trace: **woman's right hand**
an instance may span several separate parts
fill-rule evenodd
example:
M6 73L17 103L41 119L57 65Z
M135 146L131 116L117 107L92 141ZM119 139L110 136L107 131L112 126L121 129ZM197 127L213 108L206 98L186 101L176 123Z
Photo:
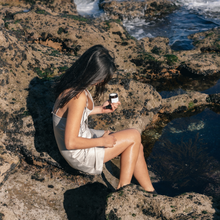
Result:
M109 135L110 131L105 131L104 135L102 137L104 140L104 147L109 148L113 148L116 143L117 140L116 139L114 135Z

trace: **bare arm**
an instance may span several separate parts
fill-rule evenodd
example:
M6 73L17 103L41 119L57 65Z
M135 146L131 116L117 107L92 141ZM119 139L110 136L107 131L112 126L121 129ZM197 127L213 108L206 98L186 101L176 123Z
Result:
M65 145L68 150L75 149L82 149L96 147L96 146L113 147L116 142L115 136L106 134L99 138L90 138L92 139L86 138L78 137L80 126L82 116L86 103L87 98L84 92L80 94L78 98L74 99L71 100L67 105L67 115L65 131Z
M119 102L115 103L111 103L112 109L107 109L104 107L110 104L109 101L107 101L101 106L95 106L93 110L90 114L90 115L99 114L110 113L114 112L121 103Z

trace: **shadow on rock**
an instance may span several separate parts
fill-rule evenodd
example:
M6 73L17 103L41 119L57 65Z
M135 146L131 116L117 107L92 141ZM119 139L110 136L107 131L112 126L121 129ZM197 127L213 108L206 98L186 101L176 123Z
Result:
M67 214L68 219L71 220L86 220L84 219L91 220L105 220L105 212L106 198L110 191L107 187L100 183L96 182L97 183L90 183L88 184L75 189L69 190L67 190L64 194L64 207Z
M29 94L27 100L27 106L29 114L32 116L34 124L35 130L35 137L34 142L36 151L40 153L40 159L45 160L49 163L56 166L65 168L65 170L69 170L72 173L79 173L68 165L61 155L58 149L53 132L52 115L51 113L52 111L55 99L52 86L53 86L53 81L42 79L36 77L30 82L29 89Z

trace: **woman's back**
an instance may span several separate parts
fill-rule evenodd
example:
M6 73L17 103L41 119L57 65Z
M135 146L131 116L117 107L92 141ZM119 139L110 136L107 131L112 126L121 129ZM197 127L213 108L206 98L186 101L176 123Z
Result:
M76 169L93 174L97 174L101 172L103 166L104 148L100 148L96 149L96 148L81 149L67 150L65 144L65 134L66 122L67 118L58 116L59 109L53 112L53 126L55 138L61 155L65 158L69 165ZM93 109L94 105L92 97L89 91L85 89L85 93L87 97L86 107L84 109L81 120L80 128L78 136L85 138L91 138L100 137L104 134L104 130L99 130L89 129L88 124L88 116ZM92 103L92 109L87 108L90 99ZM96 162L97 166L94 166ZM100 161L95 161L95 159ZM84 165L86 162L86 166Z

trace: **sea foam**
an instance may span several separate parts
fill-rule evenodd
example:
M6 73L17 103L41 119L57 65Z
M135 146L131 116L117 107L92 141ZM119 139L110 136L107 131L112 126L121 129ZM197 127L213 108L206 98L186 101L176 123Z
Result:
M181 6L184 6L189 10L197 13L201 15L202 15L215 19L220 19L220 1L218 0L180 0L176 3L183 5Z
M80 15L85 16L91 16L96 17L100 15L101 13L100 9L99 8L99 0L74 0L74 2L76 5L77 11Z

